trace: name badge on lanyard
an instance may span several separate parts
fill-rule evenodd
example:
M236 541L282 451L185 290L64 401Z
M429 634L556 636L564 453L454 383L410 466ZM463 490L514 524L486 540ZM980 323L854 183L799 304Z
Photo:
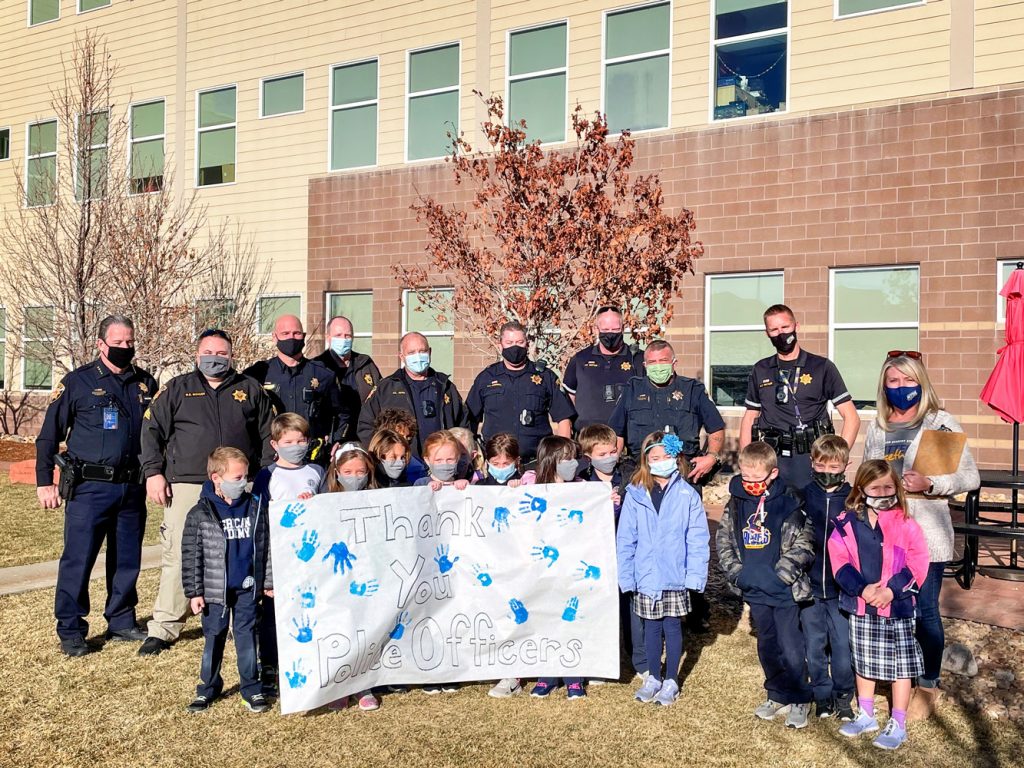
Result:
M105 407L103 410L103 430L114 430L118 429L119 419L119 413L117 408L113 407Z

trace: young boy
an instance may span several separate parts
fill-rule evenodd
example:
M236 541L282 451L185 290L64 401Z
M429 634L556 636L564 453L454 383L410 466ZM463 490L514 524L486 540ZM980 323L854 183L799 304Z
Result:
M814 601L801 606L800 621L805 640L807 664L818 718L836 716L847 723L855 718L851 704L855 688L847 617L839 610L839 591L835 581L826 543L835 527L836 518L843 513L846 499L852 489L844 477L849 461L849 448L843 438L837 435L827 434L818 438L811 447L812 482L803 489L804 510L813 528L814 559L809 572Z
M187 514L182 541L182 584L193 613L201 614L205 643L196 697L186 708L191 712L204 712L221 693L223 682L220 672L230 619L233 630L240 680L240 693L251 712L261 713L269 710L269 705L261 689L257 660L257 599L264 594L273 597L266 504L265 498L246 493L248 461L243 451L230 447L218 447L208 458L208 482L204 483L199 501Z
M730 497L717 530L716 543L720 566L734 592L740 593L749 607L751 619L756 630L758 655L764 674L768 699L753 712L759 719L772 720L778 715L787 714L786 727L801 728L807 726L812 692L807 682L803 640L799 620L799 604L811 598L810 584L805 570L813 556L811 528L796 498L785 493L778 479L777 456L769 445L761 441L748 444L739 454L740 475L730 481Z

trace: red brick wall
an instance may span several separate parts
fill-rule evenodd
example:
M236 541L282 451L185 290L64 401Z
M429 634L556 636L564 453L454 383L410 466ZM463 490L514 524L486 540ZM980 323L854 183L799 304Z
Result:
M1024 90L1008 90L767 122L735 124L703 130L638 138L636 171L660 173L668 205L693 208L707 253L682 287L671 332L677 343L681 372L701 378L703 369L704 274L784 268L786 301L798 311L806 348L823 353L827 350L829 268L897 264L920 264L921 348L936 386L948 409L963 420L983 466L1008 464L1010 426L989 422L992 412L976 399L1002 344L1002 330L995 327L996 260L1024 256ZM321 321L326 291L374 289L375 354L384 369L393 370L401 318L401 292L391 273L392 264L422 261L425 238L409 207L418 195L453 197L450 170L443 164L356 174L339 174L309 182L309 298L311 328ZM456 381L464 391L487 358L463 344L457 345Z

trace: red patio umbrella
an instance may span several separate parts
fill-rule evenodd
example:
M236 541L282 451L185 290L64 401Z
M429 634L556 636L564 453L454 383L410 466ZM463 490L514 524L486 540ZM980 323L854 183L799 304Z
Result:
M980 399L992 407L1003 420L1014 424L1013 471L1018 472L1018 448L1019 424L1024 421L1024 270L1020 261L999 294L1006 299L1005 345L998 350L999 357L993 370L980 395Z

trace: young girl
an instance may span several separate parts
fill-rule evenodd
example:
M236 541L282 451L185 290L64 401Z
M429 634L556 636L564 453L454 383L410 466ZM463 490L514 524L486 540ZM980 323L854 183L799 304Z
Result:
M869 460L860 465L845 509L827 542L836 582L841 590L840 607L850 614L850 637L860 711L858 717L839 729L844 736L853 737L879 730L879 725L874 715L875 680L891 681L893 704L891 716L884 730L873 742L879 749L896 750L906 739L906 710L911 696L911 680L923 673L922 653L914 632L915 595L928 576L929 558L927 544L920 526L908 516L904 491L896 472L885 460Z
M458 472L460 459L465 459L465 451L461 442L448 430L441 430L428 436L423 445L423 456L427 467L428 475L415 481L416 486L429 485L435 492L447 485L452 485L459 490L464 490L469 484L469 480L458 478Z
M647 436L642 443L639 463L623 500L616 537L620 590L633 593L632 609L642 621L645 647L650 672L635 696L639 702L670 706L679 695L678 675L683 649L683 619L690 610L688 590L703 592L707 580L710 549L706 514L699 495L685 479L687 469L681 442L676 436L658 431ZM663 638L665 655L664 675L661 669Z
M408 478L409 456L410 448L408 440L397 433L387 429L382 429L374 433L369 445L368 451L375 460L377 466L375 474L378 488L390 488L407 487L412 484Z
M484 453L486 474L477 483L483 485L517 487L521 484L520 461L520 453L518 440L510 433L497 433L486 442Z
M483 468L483 459L477 437L470 429L462 427L453 427L448 430L458 439L464 450L464 457L459 465L458 479L466 479L473 483L477 483L484 477Z

